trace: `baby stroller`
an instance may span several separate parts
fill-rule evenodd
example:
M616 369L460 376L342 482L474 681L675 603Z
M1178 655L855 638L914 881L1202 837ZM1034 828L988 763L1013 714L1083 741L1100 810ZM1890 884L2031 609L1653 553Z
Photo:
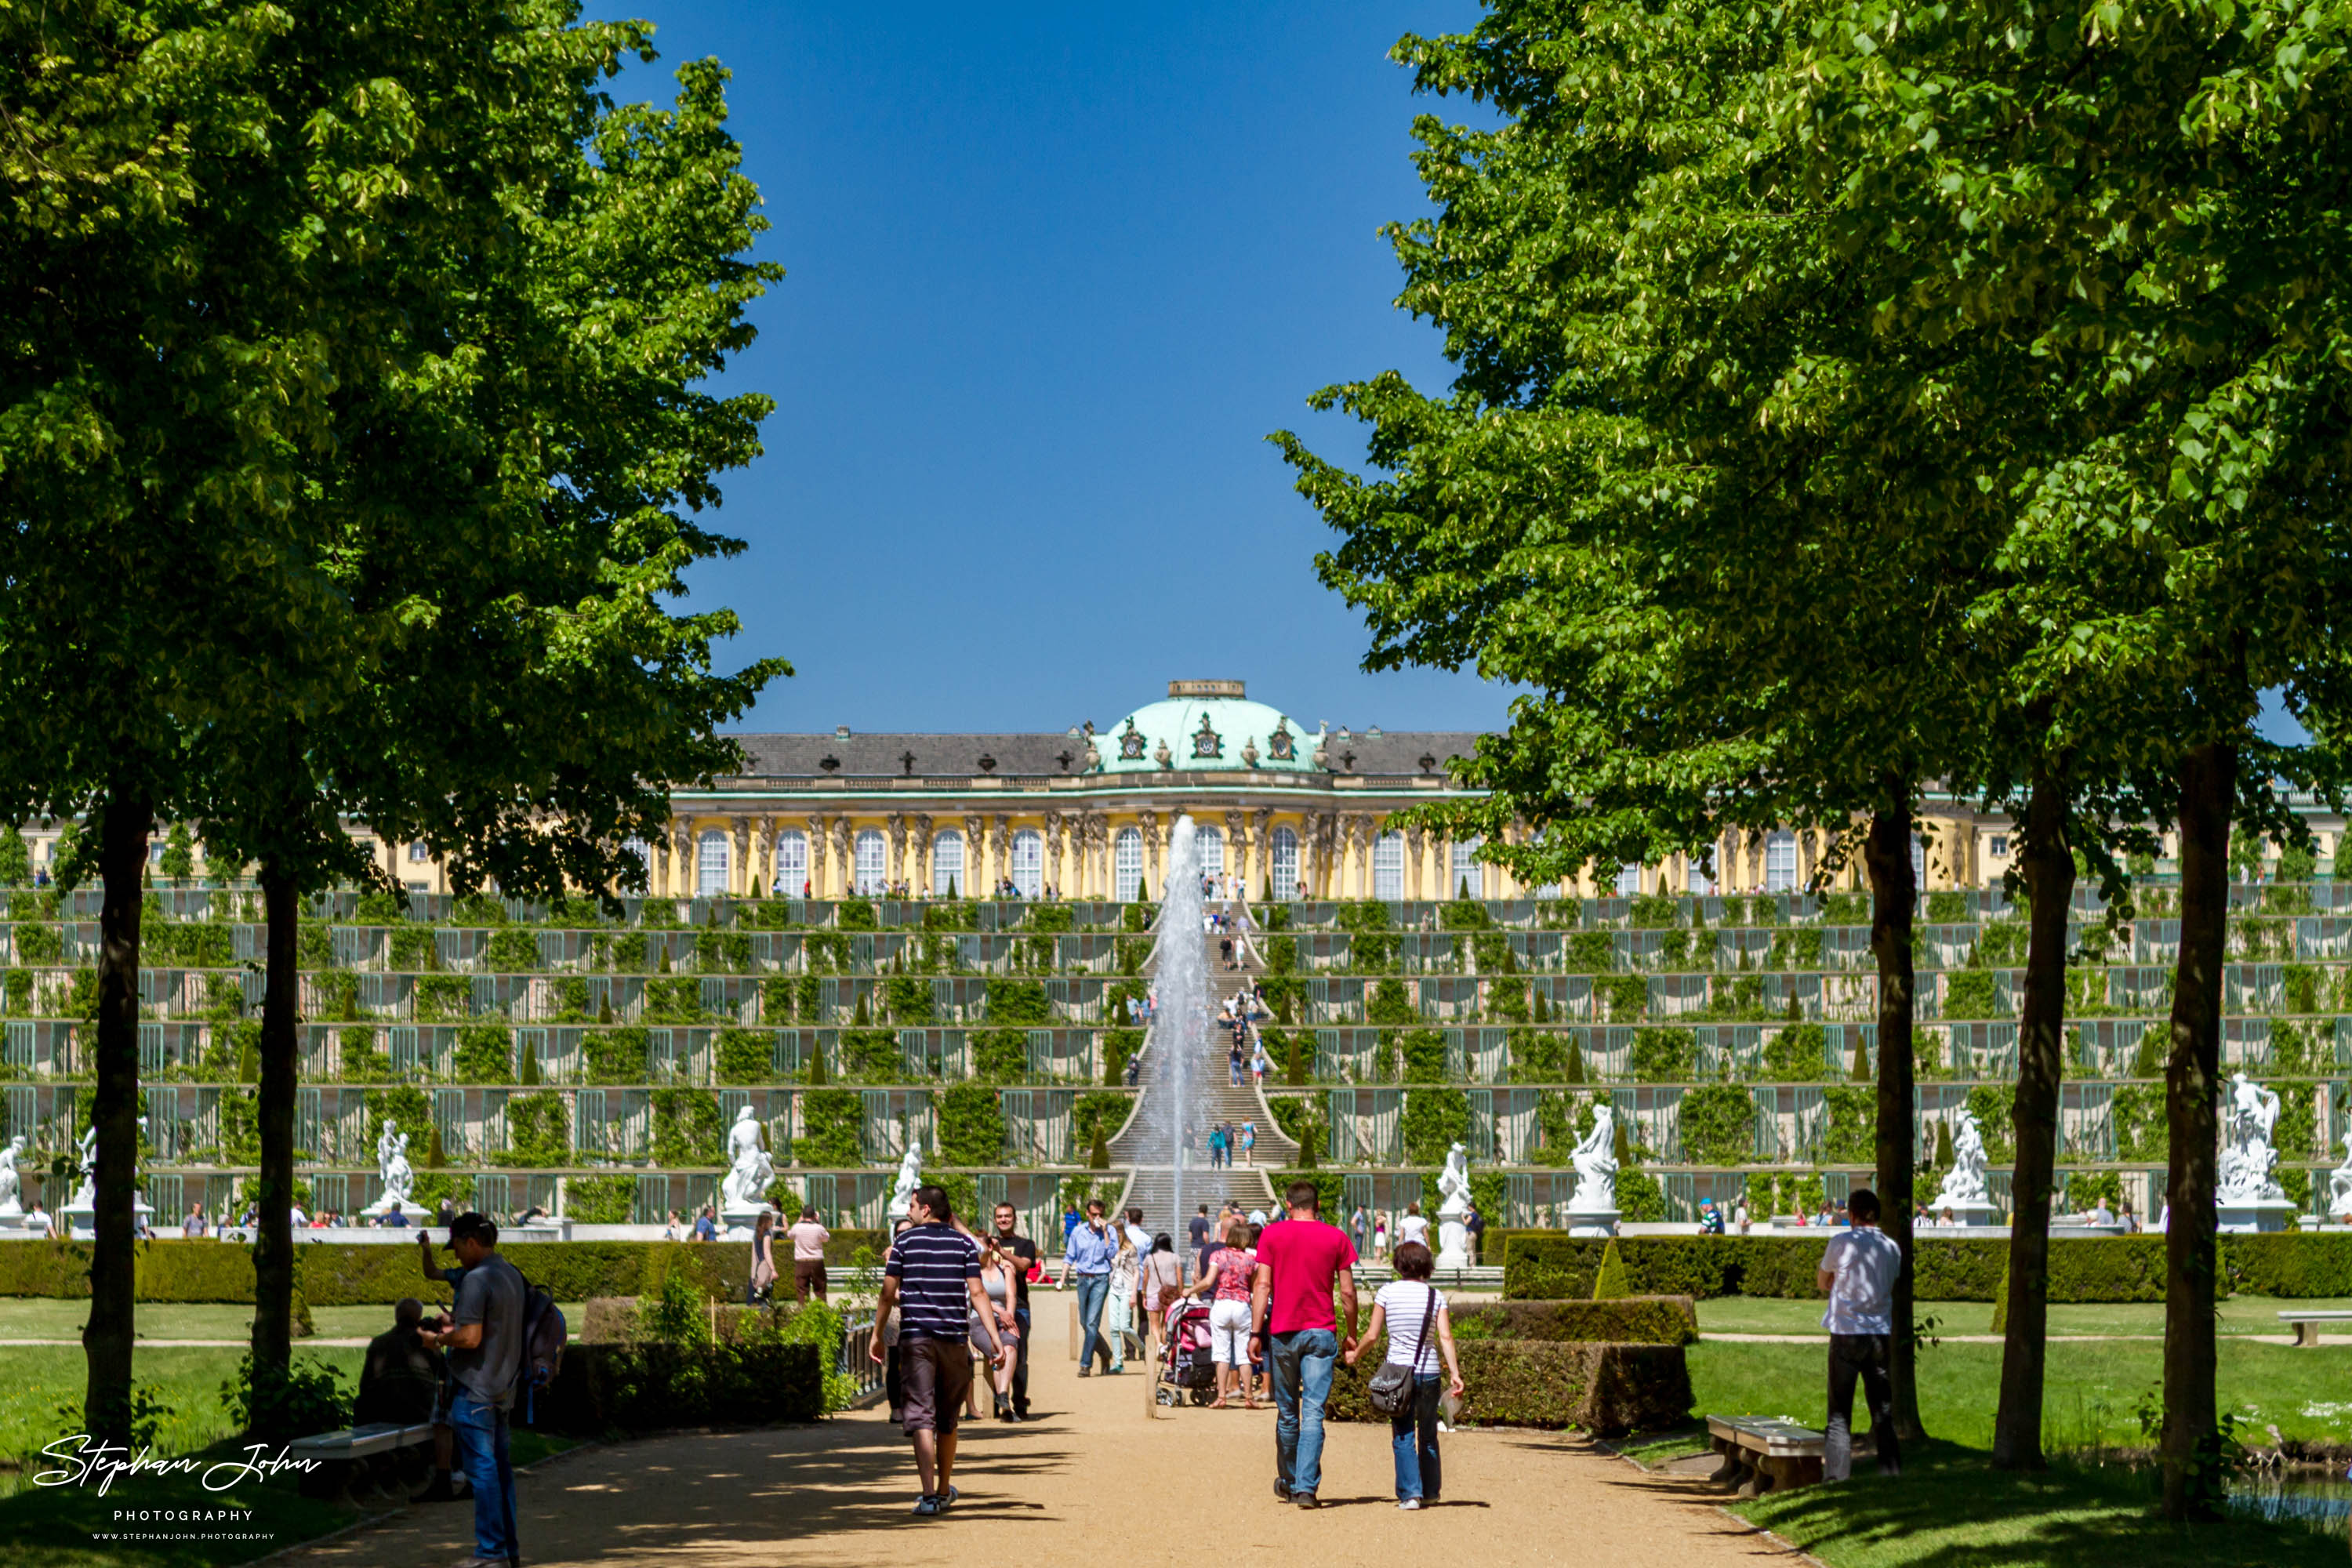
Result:
M1160 1385L1155 1394L1160 1405L1176 1406L1187 1394L1195 1406L1206 1405L1214 1398L1215 1385L1208 1304L1186 1296L1171 1303L1165 1312L1166 1346L1159 1370Z

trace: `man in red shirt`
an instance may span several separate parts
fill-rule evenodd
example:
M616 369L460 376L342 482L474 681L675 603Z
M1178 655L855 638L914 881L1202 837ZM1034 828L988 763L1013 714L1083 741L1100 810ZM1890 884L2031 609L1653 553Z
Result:
M1277 1498L1307 1508L1318 1508L1324 1411L1339 1354L1356 1347L1358 1304L1352 1269L1359 1255L1342 1229L1319 1220L1319 1192L1313 1181L1297 1181L1286 1190L1286 1220L1263 1228L1252 1290L1252 1360L1269 1360L1276 1410ZM1339 1333L1334 1310L1335 1283L1345 1317L1345 1338Z

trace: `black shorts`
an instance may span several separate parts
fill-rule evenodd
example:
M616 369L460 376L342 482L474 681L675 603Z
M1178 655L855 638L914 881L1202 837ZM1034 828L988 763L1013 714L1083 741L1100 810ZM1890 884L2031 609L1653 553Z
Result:
M902 1426L908 1434L929 1429L943 1436L956 1432L958 1420L968 1395L972 1375L971 1352L965 1341L902 1337L899 1344L904 1402Z

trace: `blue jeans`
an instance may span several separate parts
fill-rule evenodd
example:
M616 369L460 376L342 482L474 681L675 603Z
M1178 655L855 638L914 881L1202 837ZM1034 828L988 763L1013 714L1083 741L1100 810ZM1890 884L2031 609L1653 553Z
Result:
M1435 1373L1416 1374L1415 1396L1412 1406L1391 1417L1397 1499L1401 1501L1414 1499L1434 1501L1441 1493L1442 1475L1437 1431L1440 1399L1440 1376Z
M1108 1291L1109 1278L1108 1272L1099 1274L1080 1273L1076 1276L1079 1314L1083 1335L1080 1358L1082 1373L1091 1371L1098 1348L1107 1368L1110 1363L1110 1353L1100 1334L1100 1321Z
M1324 1412L1338 1361L1339 1341L1334 1330L1312 1329L1269 1335L1269 1353L1276 1412L1277 1479L1293 1494L1314 1494L1319 1488Z
M460 1386L451 1403L449 1419L458 1464L473 1488L475 1505L476 1556L504 1560L520 1556L507 1413L483 1402Z

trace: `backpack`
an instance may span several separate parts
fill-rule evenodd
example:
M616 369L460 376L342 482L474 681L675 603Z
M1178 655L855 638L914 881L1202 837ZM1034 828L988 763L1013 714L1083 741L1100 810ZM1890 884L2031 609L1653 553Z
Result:
M525 1394L526 1425L532 1419L533 1397L537 1390L551 1382L560 1369L562 1354L568 1341L568 1325L550 1289L526 1280L522 1336L522 1353L516 1374Z

